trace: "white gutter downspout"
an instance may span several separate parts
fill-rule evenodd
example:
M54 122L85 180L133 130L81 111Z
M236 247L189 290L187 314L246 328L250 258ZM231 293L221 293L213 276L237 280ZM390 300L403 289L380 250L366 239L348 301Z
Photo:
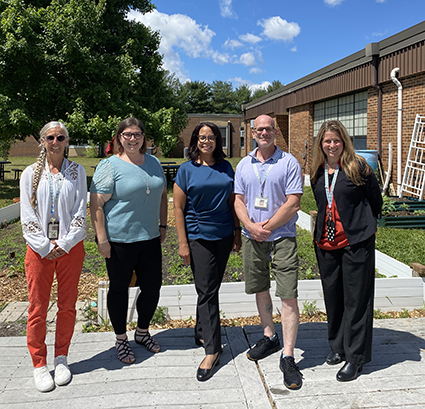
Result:
M401 191L402 171L402 111L402 85L396 77L396 73L400 72L398 67L391 70L391 78L394 83L398 88L398 109L397 132L397 195L399 196Z

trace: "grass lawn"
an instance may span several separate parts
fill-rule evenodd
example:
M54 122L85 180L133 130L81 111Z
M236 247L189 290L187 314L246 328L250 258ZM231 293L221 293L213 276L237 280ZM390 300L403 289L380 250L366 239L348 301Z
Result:
M413 229L391 228L378 227L376 238L376 249L394 258L407 265L413 262L419 263L425 265L425 229ZM301 202L301 210L308 214L312 210L317 210L317 208L311 187L305 187Z
M379 227L376 238L376 248L380 251L408 265L412 262L420 263L425 265L425 230L419 229L405 229L383 228ZM4 207L13 203L13 198L19 197L19 182L13 180L14 172L6 174L5 182L0 182L0 207ZM311 187L305 187L301 202L301 210L309 214L310 210L317 210ZM70 158L85 167L88 178L88 187L90 185L94 170L91 166L96 166L101 159L95 158L77 157L79 158ZM27 166L35 162L36 158L18 157L9 159L12 163L5 166L5 170L10 170L13 168L23 169ZM183 158L161 158L160 156L159 161L175 162L179 165L187 160ZM235 169L241 158L227 158ZM309 242L310 238L308 236L301 239L304 249ZM171 186L169 186L169 196L171 196ZM310 259L309 255L305 254L306 259Z

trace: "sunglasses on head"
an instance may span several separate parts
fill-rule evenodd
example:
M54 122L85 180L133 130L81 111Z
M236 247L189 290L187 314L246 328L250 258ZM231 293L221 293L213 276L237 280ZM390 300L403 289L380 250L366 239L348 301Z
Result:
M45 137L45 140L50 143L52 143L54 140L56 138L58 142L63 142L66 138L66 136L64 135L59 135L55 136L53 135L49 135Z

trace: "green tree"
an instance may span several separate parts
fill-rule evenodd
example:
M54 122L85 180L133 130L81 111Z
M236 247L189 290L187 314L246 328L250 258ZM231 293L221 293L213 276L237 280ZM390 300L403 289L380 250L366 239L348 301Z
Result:
M231 82L218 81L214 81L211 88L212 94L212 108L214 113L225 113L229 114L240 113L240 109L237 105L235 96L235 92L233 91L233 87Z
M187 113L213 113L212 100L212 95L211 86L203 81L195 81L191 82L189 81L181 85L178 93L179 95L179 99L184 108Z
M142 24L125 19L130 8L146 13L155 7L149 0L58 0L48 1L0 0L0 133L2 140L12 140L34 134L49 120L63 119L70 128L75 141L86 141L103 142L109 139L116 125L122 118L132 115L141 117L164 108L171 109L172 93L167 84L166 72L161 69L162 58L158 52L160 35Z
M267 87L267 93L274 91L284 86L279 80L273 80L272 84Z
M275 80L272 82L273 83L268 85L267 89L261 88L256 90L253 94L251 100L254 100L263 96L284 86L279 80Z
M243 85L235 89L235 96L236 102L238 109L238 113L240 113L242 108L241 109L242 105L249 103L251 100L251 91L246 84L243 84Z
M263 88L260 88L253 92L251 100L254 100L260 98L265 95L267 94L267 90Z

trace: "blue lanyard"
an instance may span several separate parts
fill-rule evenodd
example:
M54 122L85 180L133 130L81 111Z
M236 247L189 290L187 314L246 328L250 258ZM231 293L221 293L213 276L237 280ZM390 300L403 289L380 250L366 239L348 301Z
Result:
M339 170L339 165L337 164L333 177L332 183L330 189L329 186L329 179L328 164L326 160L325 163L325 189L330 212L331 211L333 196L334 189L336 182Z
M55 206L57 202L64 179L65 163L66 159L64 157L63 161L60 174L60 178L58 186L56 191L56 195L54 195L53 190L53 185L51 173L49 167L47 160L46 161L46 168L48 176L49 184L49 188L51 200L51 214L53 218L53 216L55 212Z
M265 183L268 175L272 167L276 164L279 159L280 155L278 154L277 154L268 168L264 176L264 178L262 182L257 167L257 162L253 163L253 166L255 174L260 184L261 190L261 196L263 196L263 192Z

